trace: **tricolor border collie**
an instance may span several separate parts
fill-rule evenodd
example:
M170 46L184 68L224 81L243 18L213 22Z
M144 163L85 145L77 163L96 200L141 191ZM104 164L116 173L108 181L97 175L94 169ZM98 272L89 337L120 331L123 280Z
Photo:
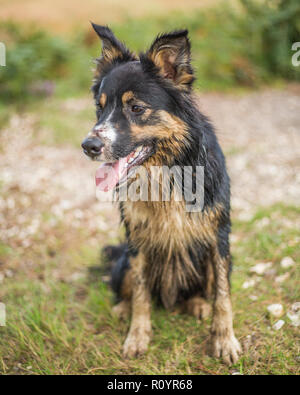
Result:
M94 127L82 144L84 152L94 160L105 161L97 171L97 184L100 189L118 191L124 180L135 167L142 166L146 171L146 177L140 176L140 182L149 184L151 168L159 167L193 168L193 175L198 167L204 168L203 187L203 203L200 210L188 210L185 199L178 201L175 197L174 178L169 201L137 200L128 199L119 203L121 218L126 230L126 244L111 250L117 259L112 270L112 285L119 301L113 309L120 317L131 314L131 325L123 349L124 357L134 357L146 351L151 338L151 298L170 310L178 308L199 318L204 318L210 313L210 301L213 305L210 345L212 355L223 359L228 364L237 363L241 348L234 334L230 287L231 260L229 238L231 226L230 217L230 182L226 169L225 160L212 126L206 117L200 113L193 100L192 85L195 78L191 64L190 44L187 29L160 35L155 39L149 50L137 56L115 37L110 28L92 24L102 43L102 53L97 62L96 74L92 88L95 100L97 120Z

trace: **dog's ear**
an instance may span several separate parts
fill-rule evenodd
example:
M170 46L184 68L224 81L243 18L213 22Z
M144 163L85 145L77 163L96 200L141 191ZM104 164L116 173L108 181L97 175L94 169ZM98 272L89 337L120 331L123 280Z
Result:
M123 61L127 61L134 60L135 56L126 48L124 44L119 41L108 27L99 25L92 23L93 28L102 41L102 56L97 59L97 69L99 73L103 67L107 64L112 63L117 60Z
M151 46L146 55L154 64L158 69L161 76L171 80L179 88L183 90L189 90L194 79L193 71L190 63L191 59L190 48L190 43L188 37L188 30L182 30L158 36Z

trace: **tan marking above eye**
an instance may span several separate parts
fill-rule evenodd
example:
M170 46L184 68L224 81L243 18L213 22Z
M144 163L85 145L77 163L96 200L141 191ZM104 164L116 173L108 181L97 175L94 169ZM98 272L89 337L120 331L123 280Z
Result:
M104 93L102 93L99 100L99 103L102 108L104 108L107 100L107 95Z
M133 106L138 106L143 107L145 111L143 115L145 119L146 118L152 113L152 109L151 108L150 109L148 104L136 97L132 91L126 91L122 96L122 101L124 106L127 104L129 104Z
M124 104L130 100L134 98L134 93L132 91L129 91L125 92L122 96L122 103Z

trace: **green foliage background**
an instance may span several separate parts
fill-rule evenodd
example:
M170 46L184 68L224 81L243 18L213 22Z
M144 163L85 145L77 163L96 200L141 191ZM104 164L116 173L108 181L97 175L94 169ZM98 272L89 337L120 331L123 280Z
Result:
M111 26L118 37L134 50L139 51L147 48L158 32L185 27L189 29L193 47L193 64L197 72L197 87L203 90L222 90L240 86L255 87L265 83L272 83L282 79L300 81L300 69L291 65L292 43L300 40L300 2L296 0L239 0L239 7L233 8L225 3L220 7L199 10L189 14L173 13L167 16L142 19L128 20L124 23ZM52 81L56 94L69 96L79 94L89 86L91 78L92 58L99 55L100 46L96 36L91 32L77 32L67 39L52 36L48 33L28 27L24 28L12 23L8 23L0 28L0 33L7 43L7 63L10 67L0 68L0 97L7 102L17 101L22 103L47 92L47 85L42 85L42 81ZM35 86L41 84L40 90Z

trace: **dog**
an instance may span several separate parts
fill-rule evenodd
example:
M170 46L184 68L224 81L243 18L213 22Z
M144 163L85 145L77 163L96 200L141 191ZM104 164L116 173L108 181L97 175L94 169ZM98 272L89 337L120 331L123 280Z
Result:
M210 311L210 300L213 305L213 311L209 342L212 355L221 358L228 364L236 363L242 350L233 330L233 317L230 293L230 276L232 264L230 252L229 236L231 228L230 215L230 182L226 168L225 159L210 121L197 109L191 88L195 78L191 62L191 48L187 30L179 30L157 36L149 50L137 56L115 37L108 27L92 24L102 43L102 54L96 61L96 69L92 90L95 100L97 122L82 144L83 152L94 160L107 161L97 170L100 187L105 179L105 190L118 189L124 176L138 165L149 171L155 166L195 168L200 165L204 170L204 198L201 210L188 212L184 201L175 201L173 188L170 201L137 201L129 199L119 203L121 219L126 231L126 244L112 250L118 258L112 270L112 286L117 295L118 303L113 310L121 317L131 314L131 326L122 350L125 357L134 357L147 351L151 335L151 299L155 299L167 309L171 310L179 306L180 310L205 319ZM108 170L109 180L102 175L104 166ZM150 181L146 177L141 182Z

